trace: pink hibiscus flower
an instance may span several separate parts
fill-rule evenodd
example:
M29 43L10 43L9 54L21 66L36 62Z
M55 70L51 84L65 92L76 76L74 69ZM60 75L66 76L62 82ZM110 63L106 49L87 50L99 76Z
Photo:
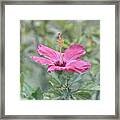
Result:
M86 52L83 46L79 44L74 44L69 47L69 48L64 51L64 53L59 52L47 47L47 46L40 44L37 49L37 52L44 57L33 56L31 57L33 61L34 61L40 64L47 65L48 65L48 72L57 71L61 71L61 70L69 72L72 72L83 73L89 70L91 66L91 64L89 62L81 60L80 59L81 56L85 55Z

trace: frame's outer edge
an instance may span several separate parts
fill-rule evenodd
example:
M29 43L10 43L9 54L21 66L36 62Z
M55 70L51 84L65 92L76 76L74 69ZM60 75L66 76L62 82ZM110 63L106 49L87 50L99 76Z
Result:
M0 44L0 72L1 70L0 75L0 120L2 117L2 86L1 88L2 84L2 32L0 32L0 39L1 37ZM0 16L1 16L0 21L1 25L0 23L0 31L2 31L2 3L0 3Z
M119 56L120 50L119 45L120 35L119 37L120 31L119 32L120 24L120 0L97 0L99 1L91 0L81 0L75 1L71 0L67 1L56 1L58 0L49 1L51 0L47 1L16 1L12 0L14 1L2 1L0 4L1 5L0 8L2 12L1 13L1 20L0 18L1 25L1 29L0 27L1 33L0 32L1 37L0 46L1 46L0 51L0 72L1 70L0 77L0 87L1 85L0 92L0 119L77 119L110 119L108 118L118 120L120 119L120 107L119 103L120 99L119 98L120 94L119 89L119 80L120 76L119 73L120 65L119 67L120 54ZM84 115L71 116L67 116L61 115L63 116L56 115L52 116L46 115L47 116L41 115L29 115L31 116L25 115L5 115L5 80L4 82L5 78L5 5L22 5L20 4L25 5L32 5L39 4L43 5L44 4L48 4L52 5L53 4L55 5L60 4L64 5L65 4L71 4L73 5L78 4L85 5L90 4L90 5L94 4L95 5L100 4L105 5L103 4L110 5L112 4L115 5L116 14L115 17L115 47L116 45L115 52L115 63L116 61L115 68L116 66L115 71L116 71L115 74L115 86L116 84L115 95L116 99L115 100L115 116L113 115L105 115L97 116L93 115L89 116L89 115L84 116Z
M5 3L3 2L1 2L1 118L4 118L5 114L4 116L5 110Z
M1 96L2 98L1 92L2 94L1 89L1 84L2 86L1 81L2 78L1 77L1 72L0 73L0 120L2 116L1 108L2 110L1 103L2 105ZM1 70L2 72L1 67L1 58L2 52L1 49L2 51L1 47L1 45L2 47L1 42L3 40L0 40L0 72ZM1 25L2 23L0 18L0 20L0 32L1 30ZM0 3L0 12L1 10L2 8ZM1 31L0 34L0 38L2 39L1 36ZM0 17L1 16L1 12L0 13Z
M115 10L115 112L116 118L119 118L119 111L120 113L119 108L119 40L120 40L119 36L120 30L119 32L120 23L119 19L120 21L119 17L120 19L120 14L119 16L120 12L120 3L118 3L120 2L116 3Z
M118 32L117 35L118 33L118 47L117 45L118 49L118 55L117 53L118 59L118 63L117 61L118 67L118 83L115 83L119 85L117 85L118 89L118 92L116 98L118 101L117 100L118 104L118 117L120 120L120 0L118 3L118 30L117 28Z
M120 1L118 0L29 0L31 1L27 0L17 0L19 1L13 0L8 1L10 0L3 0L3 3L7 5L37 5L35 4L40 5L60 5L58 4L65 5L89 5L87 4L92 5L99 5L97 4L106 5L110 5L115 4Z

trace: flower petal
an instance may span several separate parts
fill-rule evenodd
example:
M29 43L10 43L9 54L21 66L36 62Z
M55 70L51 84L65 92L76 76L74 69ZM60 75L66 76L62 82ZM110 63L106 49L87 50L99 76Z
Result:
M68 63L66 65L67 70L73 72L83 73L87 71L91 68L91 64L88 62L81 60L73 60Z
M47 65L52 65L53 63L49 60L48 59L36 56L31 56L31 59L36 62L40 64Z
M57 58L58 60L59 54L60 53L52 49L47 47L47 46L41 44L39 45L38 46L37 52L39 53L39 54L44 56L53 61L55 61Z
M53 66L49 66L48 68L48 72L57 71L64 70L68 69L65 67Z
M64 58L66 61L78 59L78 58L86 53L86 52L83 46L79 44L74 44L69 47L69 48L65 50L64 54Z

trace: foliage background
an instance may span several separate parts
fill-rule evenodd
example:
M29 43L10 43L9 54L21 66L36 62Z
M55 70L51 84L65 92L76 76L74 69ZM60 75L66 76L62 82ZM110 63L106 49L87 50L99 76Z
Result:
M20 23L20 36L21 40L20 49L20 95L22 99L37 100L68 100L72 99L77 100L99 100L100 98L100 21L98 20L86 20L82 21L72 20L51 20L53 21L45 20L44 21L38 20L21 20ZM57 32L62 32L63 37L65 44L64 42L63 50L67 48L68 48L71 43L79 43L84 45L87 51L86 55L81 58L81 59L89 61L92 65L92 66L91 70L84 74L57 72L48 73L47 70L47 66L45 66L38 64L34 62L30 59L30 56L35 55L39 56L36 52L37 44L41 43L47 46L56 50L58 50L57 41L56 43L57 37ZM69 89L66 89L65 85L69 85Z

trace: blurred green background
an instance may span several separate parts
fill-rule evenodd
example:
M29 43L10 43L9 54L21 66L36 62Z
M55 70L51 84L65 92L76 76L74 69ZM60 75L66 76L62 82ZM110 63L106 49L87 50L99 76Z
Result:
M20 95L22 99L37 100L71 100L69 99L76 100L99 100L100 98L100 21L98 20L85 20L81 21L75 20L42 20L44 21L38 20L21 20L20 23L20 78ZM86 55L81 58L81 59L89 61L92 65L92 68L87 73L83 74L74 73L56 72L48 73L47 70L47 66L36 63L30 59L30 56L34 55L39 56L36 52L37 44L41 43L55 50L58 50L57 42L57 32L62 32L63 37L64 41L64 45L62 50L68 48L70 44L75 43L79 43L84 45L87 51Z

